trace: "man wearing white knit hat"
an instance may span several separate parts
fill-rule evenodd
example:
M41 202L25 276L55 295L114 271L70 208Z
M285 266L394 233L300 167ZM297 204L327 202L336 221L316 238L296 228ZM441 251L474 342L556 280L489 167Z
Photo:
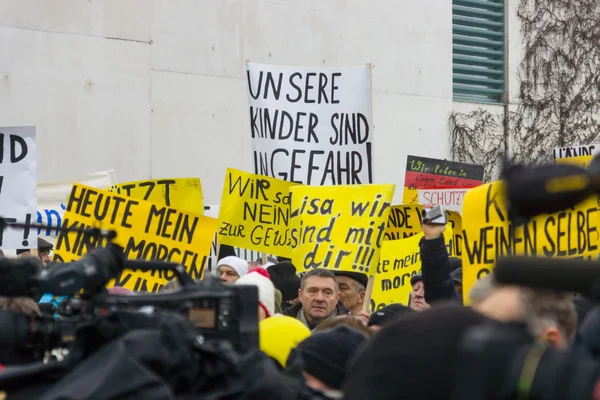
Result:
M238 257L234 256L228 256L219 260L215 269L213 269L215 275L220 278L222 282L227 284L231 284L235 283L238 279L244 276L248 273L248 262Z
M259 303L259 307L258 311L259 315L259 322L274 315L275 313L275 288L266 269L262 268L255 268L249 273L239 279L234 283L237 285L253 285L258 287Z

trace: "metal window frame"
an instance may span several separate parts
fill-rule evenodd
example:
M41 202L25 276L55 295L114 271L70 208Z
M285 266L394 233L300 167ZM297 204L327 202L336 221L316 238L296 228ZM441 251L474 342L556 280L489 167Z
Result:
M505 0L452 0L452 36L453 100L458 101L499 104L503 101L506 83L505 70L506 59L505 55Z

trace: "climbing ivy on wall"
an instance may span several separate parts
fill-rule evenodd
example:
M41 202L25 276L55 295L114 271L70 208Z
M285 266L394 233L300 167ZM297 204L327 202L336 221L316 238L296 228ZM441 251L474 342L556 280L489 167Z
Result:
M456 161L469 162L484 165L487 180L497 177L499 158L506 153L509 159L516 162L539 163L552 161L552 148L595 143L600 135L600 22L600 0L521 0L518 6L517 14L522 36L522 59L517 73L519 84L517 91L518 102L503 113L497 114L481 109L466 113L454 113L450 116L451 146L452 156Z

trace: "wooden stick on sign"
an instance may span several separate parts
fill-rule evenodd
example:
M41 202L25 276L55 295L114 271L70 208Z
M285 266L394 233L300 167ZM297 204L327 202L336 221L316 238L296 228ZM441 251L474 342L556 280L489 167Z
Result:
M364 299L362 311L368 313L369 313L369 310L372 292L374 284L374 276L369 276L369 278Z

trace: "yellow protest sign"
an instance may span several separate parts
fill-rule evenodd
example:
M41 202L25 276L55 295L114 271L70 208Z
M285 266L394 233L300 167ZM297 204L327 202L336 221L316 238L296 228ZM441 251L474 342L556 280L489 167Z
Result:
M580 156L564 158L555 159L555 163L558 164L567 164L576 165L581 167L588 168L592 161L594 156L588 155L583 155L585 156Z
M403 196L403 201L402 199L403 204L418 204L418 190L415 186L415 188L409 187L404 187Z
M399 303L405 305L409 305L409 300L412 289L410 282L411 277L415 275L421 274L420 242L423 237L423 233L419 233L408 238L384 242L381 249L379 262L374 282L370 306L371 312L379 310L392 303ZM449 225L444 233L447 248L450 255L453 246L452 239L452 230Z
M125 196L139 199L193 213L203 215L204 211L201 182L199 178L170 178L168 179L146 180L132 182L122 183L108 187L106 190Z
M257 175L229 168L226 172L219 215L218 239L219 243L262 252L269 254L292 258L291 238L288 229L288 224L290 213L290 194L289 189L296 184L265 176Z
M448 224L453 231L451 251L448 253L452 256L457 257L462 257L463 240L462 225L462 216L458 212L452 211L446 211L447 216L448 220Z
M290 228L293 251L292 260L299 273L315 268L360 272L371 275L376 274L376 268L389 214L391 200L393 196L395 185L347 185L322 187L310 186L296 186L289 188L292 194Z
M424 206L413 204L404 204L391 207L389 217L384 236L384 240L398 240L407 238L422 232L421 225L421 213ZM452 228L453 234L452 246L449 251L450 256L460 257L462 253L462 220L461 216L458 212L446 210L446 214L448 221L448 225Z
M463 230L463 283L464 293L468 294L475 281L493 271L496 260L503 255L523 255L543 257L555 257L596 259L599 241L598 222L598 207L597 198L593 197L572 208L557 213L537 216L525 225L514 227L508 218L503 182L493 182L468 191L464 199L462 224Z
M422 206L414 204L395 205L391 207L384 236L384 240L397 240L407 238L421 232L421 214Z
M84 229L90 227L112 230L118 232L114 243L123 247L126 259L155 260L182 263L193 279L201 279L217 225L217 220L137 199L82 185L76 184L72 187L63 221L63 227ZM157 271L145 272L125 269L117 279L110 282L108 286L122 286L135 291L157 292L173 275ZM55 246L55 261L66 262L77 260L85 254L88 249L83 233L71 233L65 234L61 232ZM105 242L95 239L88 244L93 247L106 246Z

